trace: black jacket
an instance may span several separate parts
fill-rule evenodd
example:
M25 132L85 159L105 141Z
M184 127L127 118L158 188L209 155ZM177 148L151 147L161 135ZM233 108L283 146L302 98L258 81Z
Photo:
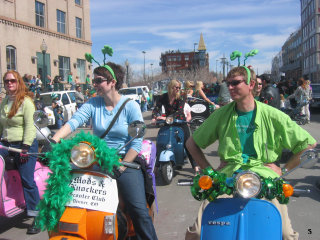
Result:
M268 84L262 91L260 97L260 101L265 103L269 105L279 109L280 107L280 98L279 89L274 87L270 84Z

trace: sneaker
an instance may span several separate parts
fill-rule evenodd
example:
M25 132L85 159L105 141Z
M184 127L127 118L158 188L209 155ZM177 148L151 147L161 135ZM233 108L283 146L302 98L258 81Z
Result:
M32 234L37 234L41 231L39 227L36 226L35 222L35 218L34 218L32 223L31 226L29 226L27 230L27 234L31 235Z

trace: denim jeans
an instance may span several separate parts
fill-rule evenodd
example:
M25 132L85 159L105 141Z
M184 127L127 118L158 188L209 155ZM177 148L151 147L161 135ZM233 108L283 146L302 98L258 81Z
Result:
M120 195L124 202L127 210L132 220L134 227L137 239L140 240L157 240L156 232L155 231L152 220L148 212L145 194L145 190L143 174L141 170L127 168L121 175L117 180L117 183Z
M28 161L25 163L21 163L20 158L20 154L16 153L10 152L10 155L15 157L15 163L18 169L21 179L27 211L27 215L32 217L38 215L38 210L37 212L36 207L40 200L38 188L34 179L34 174L35 166L37 158L36 156L29 155ZM30 147L29 152L38 152L38 141L35 139ZM9 146L12 147L21 149L22 142L16 142L13 144L9 142ZM0 155L4 157L9 155L8 151L4 149L0 149Z

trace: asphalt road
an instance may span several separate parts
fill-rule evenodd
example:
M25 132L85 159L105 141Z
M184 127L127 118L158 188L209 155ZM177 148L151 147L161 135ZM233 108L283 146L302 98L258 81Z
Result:
M189 187L181 187L176 185L179 179L191 179L194 173L189 163L181 170L177 171L172 184L168 186L163 185L160 177L157 178L157 191L159 208L159 212L155 216L155 222L154 222L159 240L179 240L184 238L186 228L193 223L199 207L200 203L194 199L191 195ZM294 229L300 233L300 239L305 240L320 240L320 204L320 192L314 186L315 181L320 178L320 162L316 166L311 169L299 169L291 174L287 179L296 187L303 189L310 189L311 193L304 193L297 197L292 197L289 203L289 213L292 223ZM0 216L0 240L14 239L15 240L43 240L48 239L47 233L43 232L36 235L26 235L26 229L31 220L26 218L24 214L10 219L6 219ZM312 111L311 123L303 126L320 144L320 109ZM217 156L217 142L204 151L206 155L214 167L219 164L219 160ZM148 127L146 137L155 142L158 128L150 128L151 112L145 112L144 117Z

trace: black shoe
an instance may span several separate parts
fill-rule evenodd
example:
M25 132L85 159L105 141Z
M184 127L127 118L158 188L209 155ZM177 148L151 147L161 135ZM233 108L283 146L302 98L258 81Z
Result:
M33 221L31 225L32 226L29 226L27 230L27 234L37 234L41 231L39 227L36 227L35 223L35 219L33 219Z

